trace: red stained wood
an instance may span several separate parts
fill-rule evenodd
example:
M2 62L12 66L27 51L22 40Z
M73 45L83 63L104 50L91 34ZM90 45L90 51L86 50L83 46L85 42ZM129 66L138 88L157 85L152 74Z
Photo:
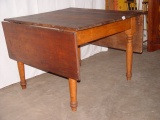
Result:
M160 24L160 0L149 0L148 5L148 42L147 47L148 51L152 52L156 50L159 50L160 48L160 26L159 28Z
M78 80L79 79L79 62L77 48L77 44L75 38L75 34L72 32L64 32L53 29L49 29L32 26L28 26L20 24L18 24L3 22L3 26L7 44L9 54L10 58L15 60L17 61L21 61L24 63L34 67L60 75L74 79Z

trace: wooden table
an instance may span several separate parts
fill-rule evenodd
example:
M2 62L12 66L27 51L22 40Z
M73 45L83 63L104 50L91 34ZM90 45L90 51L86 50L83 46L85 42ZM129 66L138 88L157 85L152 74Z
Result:
M26 89L26 82L25 77L24 64L32 66L42 70L51 72L61 76L67 77L69 79L70 99L70 103L72 111L76 111L77 107L77 80L80 80L80 46L107 36L118 33L124 31L128 37L126 37L127 41L126 45L127 47L126 56L127 80L130 80L132 75L132 39L135 29L135 17L141 15L143 12L132 11L128 11L124 12L120 11L111 11L91 9L71 8L60 10L44 13L33 15L14 18L6 19L2 22L7 45L8 50L10 58L17 61L21 80L20 82L22 89Z

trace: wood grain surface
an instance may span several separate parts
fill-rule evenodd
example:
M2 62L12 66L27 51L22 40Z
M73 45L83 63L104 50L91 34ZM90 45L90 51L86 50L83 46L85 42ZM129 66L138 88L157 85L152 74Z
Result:
M77 44L75 38L75 34L71 32L61 32L54 29L49 29L32 26L28 26L21 24L17 24L5 22L3 22L3 26L6 40L9 54L10 58L24 63L31 66L60 75L77 80L81 78L79 78L79 61L78 57Z

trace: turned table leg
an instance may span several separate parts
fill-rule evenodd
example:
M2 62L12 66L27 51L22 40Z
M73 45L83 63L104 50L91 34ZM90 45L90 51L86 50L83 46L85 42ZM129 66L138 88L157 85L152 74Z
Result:
M126 72L127 70L126 74L127 80L131 80L132 74L132 66L133 52L133 42L132 44L133 40L133 34L135 33L136 21L134 16L132 19L131 17L131 29L130 29L126 31L125 32L127 36L127 42L126 57Z
M77 80L76 80L69 78L69 83L70 97L70 104L72 111L76 111L77 109L78 104L77 99Z
M24 67L24 63L20 62L17 62L19 72L20 78L20 82L22 89L25 89L26 87L25 72Z
M127 73L126 74L127 80L131 80L132 74L132 64L133 54L132 41L133 35L129 34L128 35L127 47L126 54L126 67Z

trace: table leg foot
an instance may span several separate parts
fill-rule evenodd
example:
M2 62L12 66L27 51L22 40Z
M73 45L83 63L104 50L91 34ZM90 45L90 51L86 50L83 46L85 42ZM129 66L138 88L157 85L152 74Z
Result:
M20 82L21 87L22 89L26 89L26 81L24 82Z
M132 74L130 73L126 73L127 80L131 80L132 76Z
M20 62L17 62L19 72L20 78L20 84L22 88L22 89L26 89L26 83L25 76L24 63Z
M77 109L78 104L77 99L77 80L76 80L69 78L69 83L70 97L70 104L72 111L76 111Z
M70 102L70 104L72 111L77 111L77 109L78 103L76 102Z

